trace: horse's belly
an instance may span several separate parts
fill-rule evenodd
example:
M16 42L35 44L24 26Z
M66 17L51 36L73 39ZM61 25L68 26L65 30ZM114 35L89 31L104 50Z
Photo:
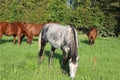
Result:
M55 41L53 40L48 42L53 46L58 49L61 49L61 42L59 41Z
M61 45L63 44L63 36L62 36L59 34L54 33L52 34L47 35L47 39L50 44L56 48L61 49Z
M15 35L17 32L17 28L13 26L9 26L5 32L5 35L10 36Z
M14 33L12 32L7 31L9 32L7 32L6 30L5 35L10 36L14 35Z

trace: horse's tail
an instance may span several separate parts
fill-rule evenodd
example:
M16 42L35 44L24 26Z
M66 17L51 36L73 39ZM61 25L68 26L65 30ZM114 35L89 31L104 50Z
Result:
M38 42L39 50L41 49L41 42L42 30L41 30L39 34L39 38Z
M73 32L74 40L75 41L74 46L74 51L73 49L74 53L75 56L72 56L75 62L76 62L78 56L77 52L78 54L77 48L78 50L78 41L77 32L75 28L71 27Z
M78 41L77 30L76 32L75 28L73 28L74 37L76 50L77 52L78 45Z

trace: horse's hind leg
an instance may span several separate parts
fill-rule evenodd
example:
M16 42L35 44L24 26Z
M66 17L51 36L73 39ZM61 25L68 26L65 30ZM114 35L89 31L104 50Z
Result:
M38 56L40 57L40 61L39 59L38 63L41 63L43 59L44 54L43 50L44 51L45 46L47 42L43 40L41 40L41 46Z
M51 68L52 64L52 60L55 49L53 46L51 48L49 61L49 65Z
M0 34L0 45L2 43L1 38L2 40L2 34Z

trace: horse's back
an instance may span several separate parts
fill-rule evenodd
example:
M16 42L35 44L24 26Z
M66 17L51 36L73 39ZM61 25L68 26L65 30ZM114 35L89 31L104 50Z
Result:
M47 29L47 34L50 35L52 34L52 36L62 35L70 32L71 30L70 26L64 26L59 24L53 23L49 23L47 24L43 27L43 31L44 29L46 31Z
M47 23L49 24L45 24L44 28L48 28L54 30L52 31L57 31L55 30L66 32L63 30L71 30L71 27L69 25L65 26L60 24L54 23Z
M43 25L44 24L40 24L30 23L26 23L24 24L28 31L34 36L38 36L41 29L42 29Z
M0 22L0 27L7 25L8 22Z

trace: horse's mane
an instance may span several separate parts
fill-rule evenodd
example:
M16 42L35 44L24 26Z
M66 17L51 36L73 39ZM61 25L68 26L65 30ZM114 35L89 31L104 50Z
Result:
M31 37L32 39L32 36L24 26L23 24L19 22L15 22L15 24L17 24L20 28L24 30L25 35Z

